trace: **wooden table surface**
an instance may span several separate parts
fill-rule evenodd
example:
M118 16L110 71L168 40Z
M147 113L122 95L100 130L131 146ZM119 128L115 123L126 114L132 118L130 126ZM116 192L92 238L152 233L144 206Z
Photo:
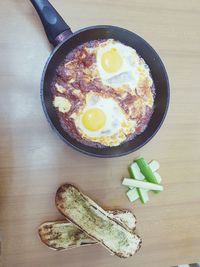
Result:
M171 85L171 100L169 112L164 124L153 140L137 152L120 158L108 159L93 158L83 155L64 144L50 128L43 113L39 93L40 78L44 64L51 50L39 20L29 1L19 0L8 0L0 2L0 21L1 25L0 52L0 84L1 88L0 107L0 232L2 236L2 247L3 267L62 267L66 266L83 267L95 266L102 267L120 266L155 267L168 267L179 263L194 262L200 260L200 156L200 81L200 0L149 0L114 0L78 0L74 1L56 0L50 1L74 30L93 24L109 24L118 25L135 32L145 38L158 52L166 65ZM116 207L133 209L138 219L137 230L143 240L142 248L135 256L125 260L112 256L102 247L98 245L71 250L67 252L54 252L41 243L37 234L37 226L44 221L63 218L54 206L55 191L64 182L74 183L103 206L112 208ZM138 202L131 206L125 195L126 189L120 185L121 177L127 174L127 166L137 155L143 155L147 160L158 159L161 165L160 171L165 189L163 193L157 195L151 194L151 200L146 206Z

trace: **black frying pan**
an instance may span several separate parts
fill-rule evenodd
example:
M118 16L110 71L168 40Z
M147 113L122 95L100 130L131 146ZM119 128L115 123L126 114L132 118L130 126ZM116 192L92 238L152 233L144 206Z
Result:
M169 103L169 84L167 74L164 66L160 58L153 48L143 39L134 33L119 27L111 26L92 26L73 33L70 28L47 0L31 0L39 15L50 43L55 47L46 64L42 75L41 84L41 97L42 103L47 119L51 126L67 144L71 145L74 148L86 154L99 157L115 157L125 155L138 149L144 145L154 136L161 126L166 115ZM80 143L68 135L62 128L52 103L53 99L50 88L56 69L65 58L68 53L79 45L85 42L98 39L108 39L112 38L134 48L146 62L149 65L156 89L155 110L145 131L139 135L133 140L124 143L117 147L97 148L91 147Z

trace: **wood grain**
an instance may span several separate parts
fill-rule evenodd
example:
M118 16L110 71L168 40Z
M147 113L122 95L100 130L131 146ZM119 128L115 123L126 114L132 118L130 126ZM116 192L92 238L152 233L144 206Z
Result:
M4 267L48 267L63 266L86 267L91 266L106 267L117 266L167 267L181 263L200 261L199 251L200 243L200 172L199 168L200 158L200 114L199 110L200 88L199 84L200 70L200 0L149 0L114 0L81 0L73 1L57 0L51 1L74 30L90 25L101 24L119 25L135 32L145 38L158 52L162 58L168 71L171 87L171 104L167 118L162 128L152 141L137 152L124 157L112 159L97 159L80 154L64 144L50 128L42 111L39 94L40 78L44 64L51 50L39 20L29 1L17 0L8 0L0 2L0 20L1 28L0 51L0 82L1 86L0 111L0 227L3 241L2 250ZM45 247L40 241L37 234L37 226L44 221L62 218L54 206L55 190L64 182L73 183L103 206L111 208L120 207L134 210L138 219L138 233L143 237L143 246L136 256L125 260L110 256L108 252L98 245L73 250L66 252L54 252ZM125 196L125 189L120 184L121 177L127 174L127 165L140 154L149 160L153 158L158 159L161 164L160 172L166 190L160 195L151 194L151 201L145 206L138 202L131 206Z

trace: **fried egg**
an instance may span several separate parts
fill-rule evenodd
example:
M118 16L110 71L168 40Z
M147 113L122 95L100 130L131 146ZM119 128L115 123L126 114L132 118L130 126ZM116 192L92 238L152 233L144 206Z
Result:
M124 85L128 85L132 88L136 87L139 78L139 74L137 70L137 66L139 65L139 61L140 59L138 55L135 50L119 42L109 39L100 45L97 50L97 67L103 84L116 88Z
M85 105L77 112L72 114L71 117L74 121L77 130L78 130L82 137L88 140L101 143L102 145L111 146L116 146L123 142L126 138L129 133L133 133L136 125L136 121L128 119L125 113L119 105L117 101L111 97L105 97L100 94L94 93L87 93L86 98Z
M139 81L144 77L151 81L149 69L145 62L140 58L135 49L132 48L112 39L108 39L108 40L100 44L97 49L96 56L96 64L99 74L101 80L103 84L109 86L122 92L128 88L134 95L134 90L138 85Z

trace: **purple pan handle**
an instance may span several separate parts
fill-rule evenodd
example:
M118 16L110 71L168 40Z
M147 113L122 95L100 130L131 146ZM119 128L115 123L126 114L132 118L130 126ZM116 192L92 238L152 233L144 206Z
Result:
M56 46L63 41L69 36L73 33L72 32L70 28L65 22L63 19L49 2L50 1L44 0L30 0L33 5L35 8L41 20L45 30L47 37L49 41L54 47Z

